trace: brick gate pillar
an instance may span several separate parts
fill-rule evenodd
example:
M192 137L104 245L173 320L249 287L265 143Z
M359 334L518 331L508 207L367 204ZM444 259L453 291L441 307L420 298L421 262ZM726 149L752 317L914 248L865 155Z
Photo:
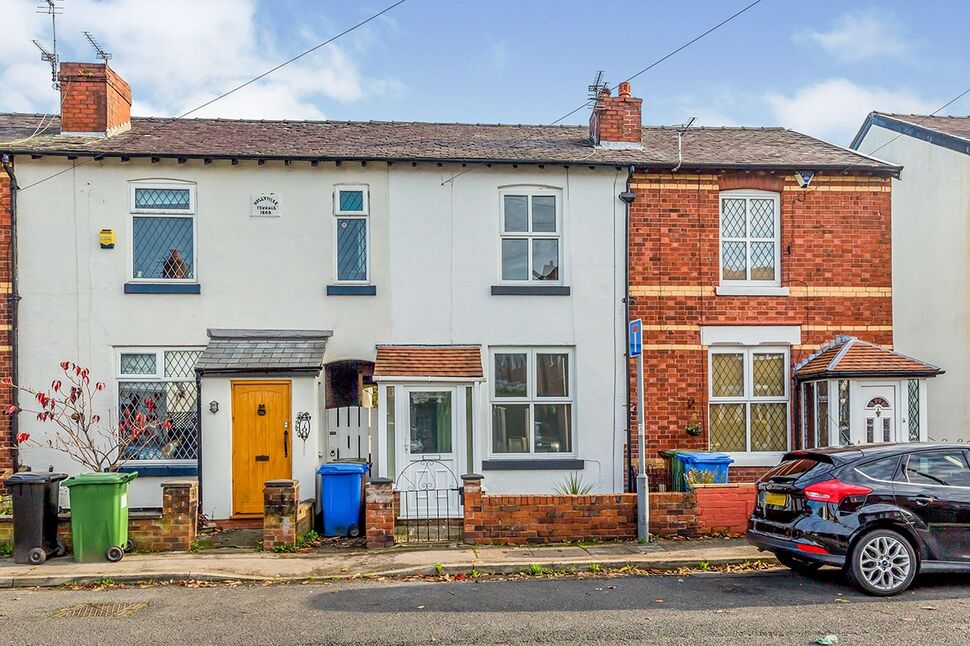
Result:
M478 474L466 474L461 476L463 493L464 507L463 534L465 543L475 543L482 538L481 518L482 514L482 488L483 476Z
M394 543L394 535L396 511L395 506L395 495L393 491L393 481L386 478L375 478L366 484L365 493L365 512L366 544L368 548L391 547Z
M264 486L263 551L271 551L278 545L296 546L297 540L299 496L299 483L294 480L272 480L266 482Z

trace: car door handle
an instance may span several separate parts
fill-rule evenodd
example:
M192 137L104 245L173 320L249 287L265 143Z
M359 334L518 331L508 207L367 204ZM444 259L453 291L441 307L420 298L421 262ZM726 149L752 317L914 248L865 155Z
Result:
M937 498L930 496L921 495L919 496L915 496L913 499L915 503L920 506L925 506L937 500Z

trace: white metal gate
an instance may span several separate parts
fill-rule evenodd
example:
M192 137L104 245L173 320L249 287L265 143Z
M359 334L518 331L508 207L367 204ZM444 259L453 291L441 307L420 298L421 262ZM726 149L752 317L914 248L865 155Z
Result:
M326 410L327 426L327 461L332 461L340 459L359 459L371 462L371 437L376 432L377 424L377 409L354 406L330 409Z

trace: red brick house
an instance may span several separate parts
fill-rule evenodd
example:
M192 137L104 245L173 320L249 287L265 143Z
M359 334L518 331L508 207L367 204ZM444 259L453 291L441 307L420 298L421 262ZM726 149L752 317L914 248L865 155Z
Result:
M642 319L645 378L646 455L660 469L659 453L670 448L712 449L733 455L732 480L749 480L777 462L783 452L795 447L866 441L866 427L880 421L875 437L902 441L926 437L919 425L926 378L940 373L939 368L893 354L891 255L891 181L902 169L783 128L641 128L640 99L631 98L629 84L621 84L618 96L601 95L590 124L592 142L639 150L645 162L635 164L629 184L628 293L629 319ZM863 370L832 372L820 381L798 371L801 363L823 350L836 353L848 343L870 355ZM637 455L635 404L631 406L630 455ZM635 401L635 370L631 363L631 403ZM659 473L651 488L665 483Z

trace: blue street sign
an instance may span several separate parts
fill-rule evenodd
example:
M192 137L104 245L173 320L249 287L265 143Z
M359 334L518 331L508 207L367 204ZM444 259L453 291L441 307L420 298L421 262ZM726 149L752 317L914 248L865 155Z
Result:
M642 323L640 319L629 321L628 327L629 345L628 354L631 358L640 356L642 352Z

